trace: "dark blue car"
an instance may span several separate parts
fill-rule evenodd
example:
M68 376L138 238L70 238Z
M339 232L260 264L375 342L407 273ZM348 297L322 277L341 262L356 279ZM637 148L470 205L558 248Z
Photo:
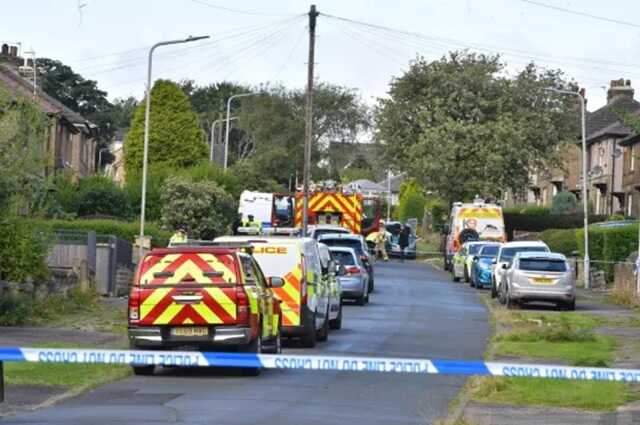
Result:
M497 244L489 244L483 245L477 255L474 257L471 268L470 282L470 286L479 289L486 286L491 287L492 272L494 265L494 261L496 258L499 250L500 244L496 243Z

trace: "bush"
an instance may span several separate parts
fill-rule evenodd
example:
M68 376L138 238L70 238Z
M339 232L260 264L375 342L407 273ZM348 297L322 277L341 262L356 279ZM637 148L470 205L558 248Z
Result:
M571 256L573 252L578 250L578 245L576 237L576 229L548 229L539 234L540 239L546 243L553 252L558 252L563 254L566 256Z
M56 295L48 297L40 301L36 301L33 297L20 293L16 295L5 296L0 298L0 326L13 326L36 325L45 323L49 323L57 317L63 315L67 315L80 312L90 312L96 309L98 305L98 295L93 291L81 291L75 288L66 295Z
M510 240L513 239L513 234L514 230L537 232L541 232L550 229L576 229L583 226L583 214L549 215L527 214L521 213L503 212L506 231ZM589 216L589 222L594 223L606 220L606 216L599 215Z
M422 222L426 201L421 188L415 181L408 181L403 183L400 192L400 196L398 208L398 217L400 221L404 222L409 219L414 218L418 219L418 222Z
M237 216L237 203L224 189L214 182L196 182L183 177L170 177L165 183L161 198L162 212L162 223L165 229L176 229L180 227L184 227L189 237L197 239L212 239L227 232L230 225Z
M110 179L98 176L93 176L80 181L78 194L77 209L78 216L105 215L125 219L130 217L131 213L131 209L127 193L119 187Z
M574 193L568 192L560 192L555 195L552 201L551 214L574 214L578 212L578 203L577 198Z
M23 221L31 227L49 232L56 230L94 231L98 234L109 235L113 235L133 243L139 232L139 222L128 222L106 219L80 219L71 221L67 220L43 220L29 219ZM152 247L166 247L171 236L171 233L162 230L156 225L152 223L145 223L145 234L151 237Z
M45 264L45 260L48 253L49 232L36 228L25 222L18 219L6 219L1 222L2 230L0 234L0 279L23 283L28 277L38 278L48 276L48 269Z
M612 281L615 262L625 261L630 254L637 250L638 242L638 226L636 224L620 227L614 227L606 228L594 226L589 226L589 256L591 261L601 261L605 263L594 264L595 267L604 271L606 276L607 281ZM576 241L581 255L584 256L584 230L579 228L576 232Z
M551 212L549 208L541 206L525 204L526 205L518 205L511 207L503 209L503 214L519 214L533 216L545 216L550 215Z
M433 232L438 233L442 232L448 216L448 208L446 204L442 199L436 198L432 198L427 201L425 207L429 212L431 216L432 222L432 228Z

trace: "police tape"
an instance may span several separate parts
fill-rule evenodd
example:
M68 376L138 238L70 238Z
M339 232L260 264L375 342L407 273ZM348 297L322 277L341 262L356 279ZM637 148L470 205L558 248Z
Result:
M82 363L142 366L148 365L194 367L227 367L293 370L339 371L458 375L480 375L585 380L631 382L636 383L640 382L640 369L623 369L532 364L455 360L435 360L412 358L374 357L319 355L233 353L213 352L88 349L27 348L21 347L0 347L0 362L33 362L78 364Z

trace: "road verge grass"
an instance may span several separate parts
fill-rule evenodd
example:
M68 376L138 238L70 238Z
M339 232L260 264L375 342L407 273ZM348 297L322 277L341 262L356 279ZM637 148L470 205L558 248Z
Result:
M495 332L487 348L488 360L493 360L495 356L506 356L520 358L511 361L524 363L543 358L547 363L558 363L579 366L610 366L613 361L617 344L614 338L597 334L594 329L610 324L609 320L600 316L571 312L532 312L507 310L483 294L490 313ZM551 379L492 377L474 377L467 382L464 389L470 400L482 403L495 403L515 405L560 407L599 411L610 411L623 404L638 399L637 388L620 382L560 380Z

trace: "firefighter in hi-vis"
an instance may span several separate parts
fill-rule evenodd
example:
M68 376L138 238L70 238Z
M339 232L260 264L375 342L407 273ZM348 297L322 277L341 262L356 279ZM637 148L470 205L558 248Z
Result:
M386 243L387 239L384 221L380 221L380 229L377 233L375 240L375 244L376 256L381 256L384 261L388 261L388 255L386 249Z

